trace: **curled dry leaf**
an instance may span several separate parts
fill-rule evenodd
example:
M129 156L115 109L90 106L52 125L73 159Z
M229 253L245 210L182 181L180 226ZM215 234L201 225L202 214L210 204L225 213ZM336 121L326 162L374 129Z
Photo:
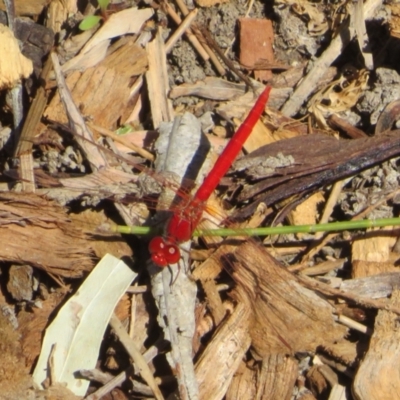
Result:
M62 68L64 73L68 71L77 69L84 70L94 66L105 58L111 39L127 34L131 34L138 33L146 21L151 18L154 12L151 8L147 8L139 10L136 8L130 8L117 13L113 14L86 44L77 56L65 63Z
M107 254L97 265L75 293L58 312L56 317L46 330L41 352L32 378L37 388L41 388L43 383L48 376L48 364L51 357L53 368L51 373L56 382L65 383L67 388L77 395L84 397L90 382L84 379L77 379L76 374L79 369L91 369L95 367L102 339L115 306L137 274L133 271L122 261L112 256Z
M318 36L322 35L328 31L329 27L328 23L322 8L319 4L310 2L305 0L280 0L279 3L289 5L294 12L300 16L307 18L308 22L307 25L308 33L312 36Z
M319 126L329 130L326 120L326 118L333 114L349 110L356 104L368 85L369 72L365 70L361 70L356 76L355 78L349 81L346 77L342 76L319 91L313 98L310 103L309 111L314 115Z

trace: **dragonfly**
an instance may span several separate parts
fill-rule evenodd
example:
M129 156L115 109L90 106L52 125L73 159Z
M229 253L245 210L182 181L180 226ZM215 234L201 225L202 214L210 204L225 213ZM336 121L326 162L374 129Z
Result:
M177 263L181 256L179 248L179 244L190 240L201 219L207 201L238 155L243 145L252 132L253 128L259 119L268 101L271 88L270 86L266 86L246 118L229 142L208 174L188 204L182 209L173 210L172 216L167 224L164 236L157 236L152 239L149 244L149 250L152 260L157 266L162 267Z

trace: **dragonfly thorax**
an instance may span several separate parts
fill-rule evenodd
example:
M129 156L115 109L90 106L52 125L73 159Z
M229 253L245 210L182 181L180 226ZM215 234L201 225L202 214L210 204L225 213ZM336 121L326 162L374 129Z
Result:
M193 232L196 228L199 222L203 212L203 208L199 203L195 206L193 205L184 209L181 213L174 213L169 221L166 229L166 233L169 239L174 242L178 243L182 243L187 241L191 239Z

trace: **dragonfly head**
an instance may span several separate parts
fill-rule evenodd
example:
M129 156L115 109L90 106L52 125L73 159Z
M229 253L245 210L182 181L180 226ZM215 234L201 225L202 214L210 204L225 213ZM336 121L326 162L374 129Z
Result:
M152 261L159 267L165 267L170 264L174 264L178 262L180 258L180 251L177 245L168 241L161 237L154 237L149 244L149 253L150 251Z

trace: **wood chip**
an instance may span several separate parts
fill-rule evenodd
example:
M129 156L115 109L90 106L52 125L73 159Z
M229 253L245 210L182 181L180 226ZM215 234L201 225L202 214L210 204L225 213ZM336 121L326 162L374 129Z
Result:
M0 53L3 57L0 57L0 89L12 88L23 79L29 77L33 70L33 65L31 60L22 55L18 43L11 30L7 26L0 24Z
M54 275L71 278L81 277L84 273L90 271L94 265L95 256L90 238L85 232L74 225L62 207L37 195L25 193L0 193L0 212L3 216L0 228L0 234L2 245L0 249L0 260L16 263L25 263Z
M196 364L196 377L199 384L199 398L203 399L214 400L223 398L233 377L250 345L249 327L250 309L242 304L239 304L233 313L220 327Z
M271 20L266 19L246 18L239 19L240 37L240 63L250 69L254 69L254 78L261 81L269 81L272 77L272 70L259 70L254 66L261 61L272 63L276 60L274 60L273 46L274 38L273 29Z
M22 0L13 0L13 3L15 3L15 7L16 13L18 16L27 15L37 15L41 14L44 8L51 0L28 0L30 1ZM4 10L5 12L6 8L4 2L0 2L0 10Z
M365 400L380 399L385 400L393 399L394 393L399 393L400 389L400 381L398 371L400 348L400 332L398 328L398 315L392 313L381 309L376 317L374 334L371 339L368 351L361 363L358 369L353 385L353 392L356 398ZM400 305L400 292L396 291L392 296L391 300L391 304L398 306Z
M117 129L117 121L126 119L133 109L133 104L130 104L130 87L126 82L133 82L134 77L139 75L145 72L147 68L147 57L146 52L132 41L128 41L110 54L98 65L87 69L83 72L76 71L70 74L66 79L66 83L76 104L80 105L82 114L91 118L97 126L112 130ZM49 119L61 123L66 123L68 120L62 104L59 95L57 94L46 109L45 114Z

